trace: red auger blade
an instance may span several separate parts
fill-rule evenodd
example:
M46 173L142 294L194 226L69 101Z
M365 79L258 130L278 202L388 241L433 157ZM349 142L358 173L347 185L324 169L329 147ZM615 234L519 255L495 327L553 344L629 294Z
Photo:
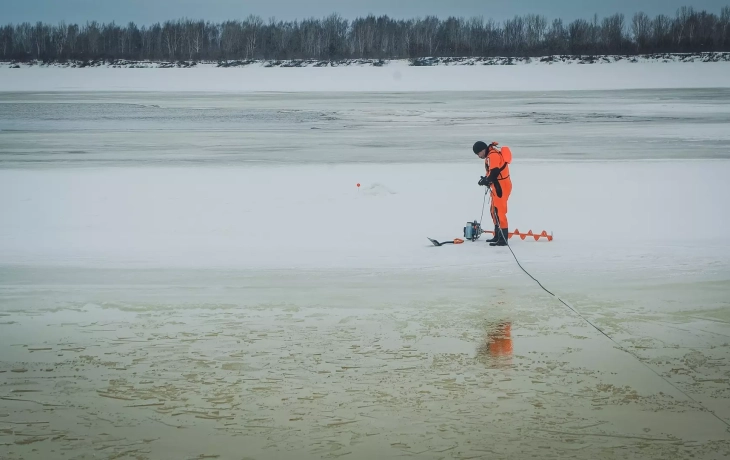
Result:
M548 234L544 229L540 234L533 233L531 229L526 233L520 233L518 229L516 229L512 232L508 232L508 238L512 238L514 236L519 236L523 240L529 236L533 237L536 242L541 238L545 238L549 241L553 241L553 237L552 233L548 235ZM494 231L487 230L483 230L484 233L494 234Z

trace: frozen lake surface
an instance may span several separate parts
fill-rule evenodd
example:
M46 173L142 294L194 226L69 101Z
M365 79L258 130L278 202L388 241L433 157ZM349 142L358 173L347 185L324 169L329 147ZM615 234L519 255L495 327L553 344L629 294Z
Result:
M572 159L593 160L605 159L728 158L730 154L730 88L708 88L590 91L559 91L364 93L349 92L245 93L143 92L129 93L107 92L0 93L0 133L3 145L2 166L71 165L217 164L222 165L260 163L281 165L363 163L435 163L474 162L470 150L475 138L517 145L519 159Z
M298 459L307 458L681 458L720 459L730 455L730 206L730 89L699 88L606 91L357 93L0 92L0 457L13 459L168 458ZM480 218L484 191L476 184L484 168L470 149L480 139L509 145L513 151L510 230L553 233L554 241L509 240L520 264L556 296L548 294L522 271L507 248L490 248L483 240L436 248L426 240L460 238L465 222Z

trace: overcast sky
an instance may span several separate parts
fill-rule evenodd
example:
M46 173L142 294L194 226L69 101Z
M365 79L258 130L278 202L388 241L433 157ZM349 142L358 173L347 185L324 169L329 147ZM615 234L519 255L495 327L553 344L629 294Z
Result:
M719 14L722 7L730 5L730 0L314 0L310 1L294 0L261 0L257 1L241 0L0 0L0 24L39 21L54 23L61 21L80 23L92 20L122 24L133 21L140 25L185 17L208 20L217 22L228 19L242 19L250 14L259 15L266 21L271 17L283 20L292 20L313 17L320 18L335 12L348 19L370 15L386 15L397 18L413 18L434 15L443 18L450 16L482 16L500 21L519 15L533 13L545 15L548 19L561 18L568 22L578 18L590 19L595 12L601 17L621 12L628 18L638 11L643 11L653 17L658 14L674 15L680 6L692 6L697 9Z

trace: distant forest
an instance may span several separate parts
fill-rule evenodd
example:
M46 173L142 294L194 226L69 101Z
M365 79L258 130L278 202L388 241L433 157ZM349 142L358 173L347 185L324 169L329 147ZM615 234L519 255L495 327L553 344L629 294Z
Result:
M499 22L481 17L440 19L432 16L405 20L373 15L348 21L336 14L323 18L285 22L272 19L266 22L257 16L217 23L200 20L180 19L140 27L133 23L122 25L92 21L84 24L46 24L41 22L4 25L0 30L0 59L19 61L39 60L48 61L115 59L165 61L197 60L212 61L250 59L284 60L289 59L339 60L344 59L401 59L425 57L527 57L570 54L577 55L667 53L730 51L730 5L722 8L719 15L686 7L678 9L675 16L659 15L653 18L641 12L627 19L622 13L602 18L580 19L567 23L558 18L551 22L542 15L526 15Z

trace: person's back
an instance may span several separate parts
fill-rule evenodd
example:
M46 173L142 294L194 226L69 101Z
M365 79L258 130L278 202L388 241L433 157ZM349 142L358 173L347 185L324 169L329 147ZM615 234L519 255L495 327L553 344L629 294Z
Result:
M496 176L493 180L508 180L510 175L509 168L509 163L507 163L500 150L498 150L494 147L490 147L485 161L485 165L488 177L495 174L495 170L497 171Z

